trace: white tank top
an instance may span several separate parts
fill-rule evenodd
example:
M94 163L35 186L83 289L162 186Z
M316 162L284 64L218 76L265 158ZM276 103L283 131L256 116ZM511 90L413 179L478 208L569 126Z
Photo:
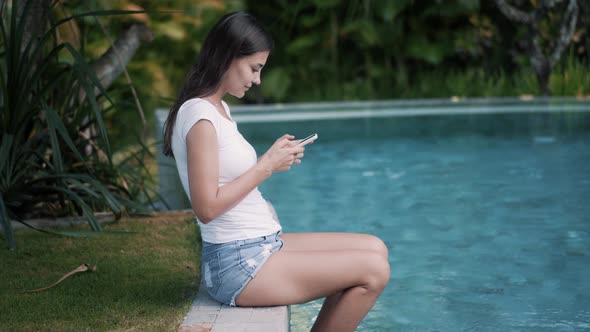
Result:
M217 137L219 157L219 178L218 185L222 186L231 182L256 164L257 158L255 150L243 137L239 132L236 123L222 116L211 103L203 99L195 98L184 102L178 112L172 136L171 143L179 176L185 192L190 202L190 193L187 168L187 154L186 137L190 129L200 120L208 120L213 124ZM278 232L282 227L274 219L269 207L259 190L255 188L245 198L232 208L208 223L204 224L197 220L200 227L202 240L213 243L221 243L258 237ZM229 108L223 101L223 106L227 115L231 119Z

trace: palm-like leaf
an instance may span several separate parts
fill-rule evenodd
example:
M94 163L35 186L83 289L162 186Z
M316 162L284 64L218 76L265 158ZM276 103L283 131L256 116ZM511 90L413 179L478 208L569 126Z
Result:
M76 17L122 14L131 12L119 11L98 11L76 15L56 22L48 20L49 29L37 38L23 41L24 23L30 1L26 2L20 16L16 5L3 9L0 24L0 154L0 221L9 247L16 247L10 219L20 220L35 216L59 216L73 213L83 215L94 231L100 231L101 227L94 216L95 211L109 210L118 216L127 211L143 208L135 199L147 191L143 185L144 178L135 170L131 171L123 165L114 165L107 132L103 119L103 105L108 105L109 109L116 105L109 97L93 70L78 50L68 43L58 43L55 32L56 27Z

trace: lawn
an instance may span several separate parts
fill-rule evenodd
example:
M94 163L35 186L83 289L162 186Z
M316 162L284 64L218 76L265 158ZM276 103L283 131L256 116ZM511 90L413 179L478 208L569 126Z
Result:
M127 219L104 226L105 230L122 232L118 234L100 234L86 238L58 237L31 230L20 230L16 231L17 249L13 251L7 250L5 241L0 238L0 331L175 331L187 312L197 290L199 275L200 238L193 218L186 215L165 215L154 218ZM70 271L84 263L96 265L96 272L83 272L75 274L49 290L36 293L21 293L24 291L48 286Z

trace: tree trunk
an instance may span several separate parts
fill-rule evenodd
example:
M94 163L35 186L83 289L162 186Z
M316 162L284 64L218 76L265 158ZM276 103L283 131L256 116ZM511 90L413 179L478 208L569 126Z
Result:
M134 24L121 34L113 44L92 66L92 67L104 90L108 89L117 77L123 73L125 68L139 47L142 42L148 42L152 41L154 37L152 32L144 24ZM42 36L48 30L48 17L52 0L20 0L12 2L17 5L17 14L19 18L25 20L25 27L22 38L21 53L25 52L29 44ZM80 134L92 137L94 128L90 127ZM86 98L86 94L83 89L79 95L79 104ZM94 93L97 98L101 93L99 88L95 86ZM86 148L87 154L91 153L93 145L89 144ZM1 4L3 9L6 4L6 0L3 0ZM80 126L85 127L84 120ZM33 47L29 47L29 51L33 49Z
M142 42L151 42L154 37L152 31L142 24L134 24L123 33L113 44L92 66L104 89L108 89L115 79L122 74L128 63L139 47ZM21 17L25 9L26 11L24 18L26 21L22 39L21 49L21 53L24 52L28 44L35 38L40 38L47 30L48 17L50 10L51 0L19 0L14 2L16 3L18 16ZM96 96L100 93L98 87L95 91ZM6 0L2 0L2 6L4 6ZM81 95L81 101L85 96Z
M134 24L121 34L113 44L92 66L102 86L106 89L111 85L116 78L122 74L125 68L143 41L144 42L151 42L154 36L152 31L142 24ZM95 92L97 96L99 92L97 88Z
M552 69L548 60L547 57L534 48L529 47L529 56L532 66L535 71L535 75L537 79L538 84L541 95L546 96L551 96L551 91L549 86L549 82Z
M549 59L543 52L540 40L540 24L546 13L546 9L542 7L538 7L531 15L532 19L528 24L528 40L526 41L527 47L527 51L532 66L535 72L540 92L544 96L548 96L552 94L549 87L549 80L551 72L551 67Z
M115 42L111 46L92 66L92 67L104 90L111 86L115 79L123 73L125 68L139 47L142 42L151 42L154 36L152 31L142 24L134 24L121 34ZM79 134L84 137L91 137L96 135L96 129L91 126ZM88 144L85 148L86 155L91 155L93 148L93 144ZM80 103L84 100L86 95L83 89L80 93ZM97 98L101 93L99 88L95 86L94 93ZM98 151L100 156L104 159L104 155L102 151ZM84 126L88 119L84 119L82 123Z
M541 36L540 29L541 21L547 17L549 10L565 0L538 0L534 9L530 13L524 12L510 5L504 0L495 0L497 6L502 13L510 20L527 26L528 30L526 44L530 62L535 72L541 94L547 96L551 94L549 86L549 82L552 69L559 61L563 52L570 42L575 29L579 10L577 0L569 0L561 19L559 34L555 40L553 49L546 54L543 51L540 40Z

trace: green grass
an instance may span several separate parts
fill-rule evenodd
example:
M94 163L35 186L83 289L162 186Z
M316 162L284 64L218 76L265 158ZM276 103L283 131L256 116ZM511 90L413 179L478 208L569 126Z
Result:
M127 234L101 234L88 238L75 238L57 237L29 230L16 231L17 249L12 251L4 249L0 250L0 304L0 331L175 331L196 295L199 277L198 259L200 251L198 230L192 219L185 216L164 218L148 221L124 221L105 226L108 231L132 231ZM22 294L22 291L44 287L53 283L66 273L84 263L96 264L97 271L75 274L53 288L39 293ZM6 248L4 240L0 240L0 247Z

